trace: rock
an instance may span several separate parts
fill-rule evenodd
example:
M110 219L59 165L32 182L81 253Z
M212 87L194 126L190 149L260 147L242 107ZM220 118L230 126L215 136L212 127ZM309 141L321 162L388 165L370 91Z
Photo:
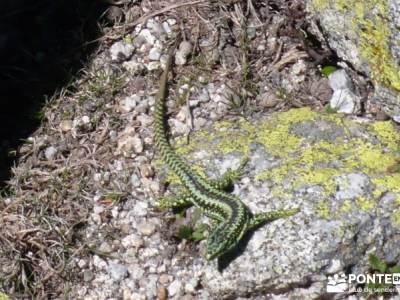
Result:
M178 49L175 55L175 63L178 65L182 65L186 64L187 60L187 58L191 53L192 49L192 45L190 42L186 41L182 41L180 44Z
M338 112L341 113L350 114L354 114L358 113L360 109L360 105L361 101L360 97L353 93L351 90L347 89L343 89L341 90L335 90L330 101L330 107L334 109Z
M352 82L350 78L344 69L339 69L329 75L329 83L331 87L334 91L339 90L348 89L353 91L354 87Z
M160 300L166 300L168 296L168 291L164 286L160 285L157 289L157 298Z
M156 38L151 32L149 29L144 29L139 33L139 37L143 39L144 39L145 42L151 45L154 45L155 41L156 43Z
M397 182L398 174L388 173L386 169L395 163L400 135L391 122L372 122L350 119L338 114L324 114L312 112L307 107L274 114L267 120L216 123L214 127L208 128L207 136L193 132L189 145L181 146L186 159L195 165L200 162L208 176L218 177L223 168L237 168L237 163L247 154L252 158L246 166L248 180L239 183L233 192L247 204L253 212L299 207L301 212L291 217L271 222L255 231L249 240L243 252L227 265L222 273L218 271L217 262L206 262L201 259L191 261L193 267L186 265L184 269L188 276L174 274L174 280L167 289L171 297L182 297L182 293L191 291L195 285L190 283L190 278L199 278L203 290L212 299L249 297L253 299L267 290L280 289L282 299L291 299L295 295L304 299L314 299L326 294L327 277L341 272L362 273L368 269L368 253L378 253L382 260L400 261L399 251L387 249L399 249L400 241L397 235L399 223L397 198L400 194ZM170 263L175 269L181 262L177 260ZM394 192L394 197L383 197ZM201 270L201 275L197 275L196 270Z
M154 47L150 49L149 54L149 60L156 61L160 60L161 54L161 50L159 48L155 47Z
M151 165L145 164L140 166L140 172L142 176L148 178L153 177L154 173L154 171Z
M173 276L166 274L162 274L161 276L160 274L159 281L160 283L164 285L167 285L170 281L171 283L172 277Z
M60 122L60 128L62 132L67 132L71 130L73 126L73 122L70 120L64 120Z
M112 60L115 61L123 61L129 59L133 53L134 49L135 49L133 45L128 43L126 43L123 41L119 41L115 43L110 47L110 55Z
M49 160L55 159L54 158L58 151L58 149L52 146L48 147L47 147L44 154L46 159Z
M368 178L366 175L358 173L351 173L343 177L339 177L337 180L338 186L337 184L338 190L336 193L336 198L339 200L350 199L354 199L361 196L366 193L372 188Z
M148 99L141 99L139 103L137 105L136 110L137 112L142 114L146 114L149 108L149 103Z
M112 248L111 247L108 243L104 241L105 242L102 242L98 249L98 251L106 253L110 253L112 252Z
M140 114L137 118L137 119L141 124L144 127L146 127L152 124L153 122L153 118L146 114Z
M108 266L108 272L114 281L120 281L125 278L128 277L128 269L123 265L116 263L110 262Z
M146 222L142 223L140 223L137 228L140 233L145 236L149 236L153 234L156 228L154 224Z
M170 296L173 296L180 295L180 294L182 290L182 285L181 281L180 281L176 279L169 285L168 290Z
M180 122L184 122L186 120L187 110L186 106L185 106L181 108L176 116L176 119L180 121Z
M271 108L276 106L281 101L277 96L275 92L269 91L261 95L261 105L267 108Z
M90 270L84 270L83 273L83 279L85 282L89 282L93 280L94 276L93 272Z
M135 205L133 209L135 216L142 216L142 217L147 215L148 211L148 206L147 202L142 201L138 201Z
M192 278L189 280L190 281L186 283L184 287L186 293L194 293L196 289L197 285L198 287L199 279L197 278Z
M400 40L400 31L398 30L400 14L400 4L398 0L363 1L357 0L350 3L346 3L339 1L325 1L307 0L307 9L311 23L311 28L316 37L325 43L327 41L329 45L342 60L350 63L360 73L366 74L374 84L375 89L371 99L374 102L381 105L386 113L391 116L400 115L400 44L392 42Z
M129 235L122 239L122 245L126 248L132 247L137 248L139 248L143 246L144 245L144 241L143 240L140 236L133 234Z
M107 11L106 16L107 19L110 23L114 23L119 21L123 19L124 15L123 10L117 6L110 6Z
M142 71L146 69L146 68L143 64L143 63L138 62L136 58L134 57L133 57L128 61L126 61L122 63L122 65L123 67L134 75L141 73Z
M132 96L125 97L121 102L120 105L121 109L125 112L130 112L135 108L137 104L140 100L140 96L136 95L132 95Z
M117 153L120 153L126 157L134 157L142 152L144 148L143 143L140 137L136 135L135 136L131 136L127 134L126 135L122 135L119 139L117 145Z

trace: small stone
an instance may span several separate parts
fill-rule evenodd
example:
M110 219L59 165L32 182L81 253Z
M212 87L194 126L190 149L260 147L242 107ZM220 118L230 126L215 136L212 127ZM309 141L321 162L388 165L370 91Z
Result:
M85 282L89 282L93 280L94 276L93 272L90 270L84 270L83 275L83 279Z
M82 116L81 120L82 124L86 125L90 123L90 119L89 116L85 116L87 115L83 116Z
M381 121L385 121L390 119L390 116L385 113L385 112L380 110L380 112L379 110L376 114L376 120ZM396 117L395 115L394 118ZM399 119L400 121L400 118Z
M138 116L137 119L141 124L144 127L146 127L152 124L153 123L153 119L149 116L145 114L142 114Z
M62 132L67 132L71 130L73 125L73 122L70 120L64 120L60 122L60 128Z
M138 249L144 245L144 242L142 238L135 234L132 234L122 239L121 244L126 248L128 248L133 247Z
M109 253L113 252L112 251L112 248L111 247L107 242L103 242L103 244L102 242L98 249L100 252Z
M137 187L141 186L140 185L140 180L138 175L134 173L131 176L130 183L131 181L132 186Z
M135 300L135 298L133 298L133 296L130 290L129 289L125 289L123 292L122 299L125 300Z
M160 283L164 285L167 285L171 280L172 276L167 274L162 274L161 276L160 274L159 281Z
M342 265L341 261L337 259L333 259L330 263L326 271L327 274L331 274L340 273L338 272L342 270Z
M146 67L148 71L152 71L156 70L160 68L160 62L158 61L150 61L146 66Z
M204 118L198 118L194 119L194 125L196 129L202 128L207 122L208 121Z
M87 261L83 259L80 259L77 263L78 267L82 269L86 267L87 265Z
M151 165L147 164L145 164L140 166L140 172L142 176L148 178L153 176L154 175L154 171Z
M395 115L394 114L393 119L396 123L400 123L400 115Z
M133 209L135 216L140 216L142 217L147 215L148 210L148 206L147 202L142 201L138 201L135 205Z
M140 137L136 136L134 136L132 142L133 140L133 148L136 154L137 153L142 153L144 148L143 143Z
M128 271L127 267L117 263L112 263L112 261L109 265L108 270L108 272L115 281L120 281L125 278L128 277Z
M170 36L172 32L172 30L170 26L167 22L163 22L162 25L163 29L168 36Z
M139 113L145 114L148 111L149 107L149 101L146 99L142 99L137 105L135 110Z
M267 92L261 95L261 105L267 108L272 108L274 107L281 101L274 92L270 91L271 92Z
M131 95L133 96L126 97L122 100L120 105L122 110L125 112L130 112L135 108L137 104L140 101L140 97L137 95Z
M156 228L154 224L146 222L147 223L140 223L137 228L140 233L145 236L149 236L153 234Z
M154 45L155 41L156 41L156 37L153 35L149 29L143 29L139 34L139 36L145 40L148 44Z
M342 89L340 90L335 90L330 101L330 106L338 112L341 113L350 114L354 114L358 112L360 108L360 104L361 100L359 96L355 95L350 89Z
M184 122L186 119L187 112L187 108L186 107L182 107L176 116L176 119L182 122Z
M344 69L339 69L341 70L336 70L336 71L329 75L329 83L331 87L334 91L339 90L348 89L353 90L353 85L351 80Z
M121 153L126 157L133 157L136 155L133 153L140 153L142 152L144 148L143 143L139 136L135 136L124 135L118 140L117 145L117 153Z
M133 57L128 61L123 62L122 66L127 70L133 74L135 75L140 73L141 72L145 69L145 65L144 67L143 63L138 62L136 58L134 57Z
M124 41L120 41L113 44L110 48L110 55L112 60L115 61L123 61L127 59L132 55L134 50L134 46L132 44L123 42Z
M178 295L181 293L182 287L182 283L177 279L176 279L169 285L168 289L169 295L173 296Z
M114 23L122 19L124 15L123 11L120 7L116 6L110 6L107 10L106 17L109 22Z
M164 286L160 285L157 289L157 297L159 300L163 300L167 299L168 295L168 291Z
M149 54L149 60L156 61L158 61L160 58L161 57L161 53L160 49L159 49L155 47L154 47L150 49Z
M103 268L107 267L107 263L102 259L99 256L95 255L93 257L93 265L98 269L105 269Z
M185 285L185 292L188 293L194 293L198 285L199 281L199 279L195 277L191 278Z
M186 41L182 41L179 46L179 48L176 53L175 56L175 63L178 65L182 65L186 64L188 55L191 53L192 49L192 45L190 42Z
M121 232L125 234L129 234L131 231L131 226L128 224L122 224L120 227Z
M54 158L58 151L58 149L52 146L51 146L47 148L46 149L44 154L47 160L52 160Z

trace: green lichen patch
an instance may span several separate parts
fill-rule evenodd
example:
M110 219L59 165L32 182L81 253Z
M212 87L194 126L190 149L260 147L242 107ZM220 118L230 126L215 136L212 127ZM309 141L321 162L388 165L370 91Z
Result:
M249 156L251 161L254 149L262 149L265 154L265 160L274 161L261 170L258 165L257 172L253 173L254 180L262 181L268 181L273 196L287 200L292 198L294 191L300 188L317 186L322 187L322 196L325 200L316 205L315 210L322 216L349 214L353 210L374 211L381 196L388 191L400 194L400 172L387 172L400 159L397 144L400 139L400 135L390 121L370 123L362 123L345 118L344 116L313 112L308 108L302 108L274 114L267 119L250 122L243 120L239 122L230 121L218 122L209 130L202 131L198 134L194 133L189 143L178 142L178 152L188 157L198 157L198 153L203 153L203 161L191 160L197 173L204 175L208 169L218 172L218 168L214 162L210 165L210 159L225 157L232 154L239 156ZM371 188L362 195L351 199L342 199L340 203L331 206L329 201L335 199L339 184L345 184L337 178L350 173L364 174L371 182ZM177 183L177 178L171 177L170 179Z

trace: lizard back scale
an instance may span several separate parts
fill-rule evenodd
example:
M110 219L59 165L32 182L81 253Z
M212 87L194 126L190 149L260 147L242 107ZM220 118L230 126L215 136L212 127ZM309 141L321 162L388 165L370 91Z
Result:
M166 107L165 103L167 94L168 76L172 63L175 49L178 42L177 40L174 46L170 49L164 71L161 76L159 90L156 98L155 111L155 143L163 161L179 178L187 191L182 198L173 200L165 206L173 207L184 206L191 204L201 208L205 215L214 220L216 225L211 230L207 239L206 254L206 259L209 260L216 258L233 249L240 241L246 232L253 229L265 222L292 215L298 212L298 209L284 210L280 210L253 215L247 206L238 198L224 191L216 185L209 182L194 172L175 152L169 143L166 122Z

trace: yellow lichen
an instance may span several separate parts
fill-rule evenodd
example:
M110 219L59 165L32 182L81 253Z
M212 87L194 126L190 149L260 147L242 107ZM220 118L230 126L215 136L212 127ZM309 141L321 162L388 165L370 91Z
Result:
M374 178L372 181L377 187L385 190L386 191L391 191L396 193L400 193L400 186L399 181L400 183L400 176L399 172L394 174L387 175L383 177Z
M358 208L364 211L368 211L374 208L375 206L375 202L372 200L368 199L364 197L359 197L356 201Z
M344 213L348 213L350 212L352 208L352 204L350 200L344 200L339 210L341 213L346 214Z
M371 76L374 81L395 90L400 91L400 68L392 54L389 46L392 38L392 34L388 22L389 9L385 0L354 0L350 2L345 0L313 0L312 6L315 11L320 12L331 8L335 10L339 13L345 15L359 41L358 46L361 56L368 62L371 67Z
M394 212L392 216L393 222L393 223L399 226L400 226L400 209L399 209L395 211Z
M370 127L375 133L379 139L382 144L387 146L392 150L396 150L399 148L400 144L400 139L398 130L396 129L391 121L379 121L371 124Z
M320 201L316 206L316 210L319 215L323 218L328 219L330 219L331 215L329 207L327 202L325 201Z
M275 157L274 167L269 166L255 174L255 179L260 181L269 180L275 183L270 190L273 196L280 198L290 198L293 188L316 185L323 187L323 197L332 196L336 193L338 176L353 173L364 173L371 179L373 186L371 198L366 197L346 200L335 211L325 202L320 202L315 209L324 217L332 216L350 212L353 207L357 207L362 210L370 210L376 208L376 203L384 193L388 191L400 194L400 173L389 173L388 168L395 164L398 157L397 146L400 136L395 127L389 122L376 122L366 127L350 120L346 120L342 117L323 114L318 115L306 107L272 115L267 120L251 123L243 119L238 122L217 122L213 130L196 132L191 136L189 145L182 141L178 143L178 152L186 156L197 151L205 151L211 156L234 152L240 155L250 154L251 144L257 144ZM343 136L339 137L334 141L324 139L313 141L293 133L292 126L301 123L314 121L332 122L343 128ZM371 136L365 135L354 138L349 129L355 126L360 126L360 130L369 129L372 136L377 136L379 143L371 144ZM196 171L203 176L205 168L200 164L195 164ZM168 178L171 183L178 183L177 177L172 175ZM286 181L285 189L280 183Z

